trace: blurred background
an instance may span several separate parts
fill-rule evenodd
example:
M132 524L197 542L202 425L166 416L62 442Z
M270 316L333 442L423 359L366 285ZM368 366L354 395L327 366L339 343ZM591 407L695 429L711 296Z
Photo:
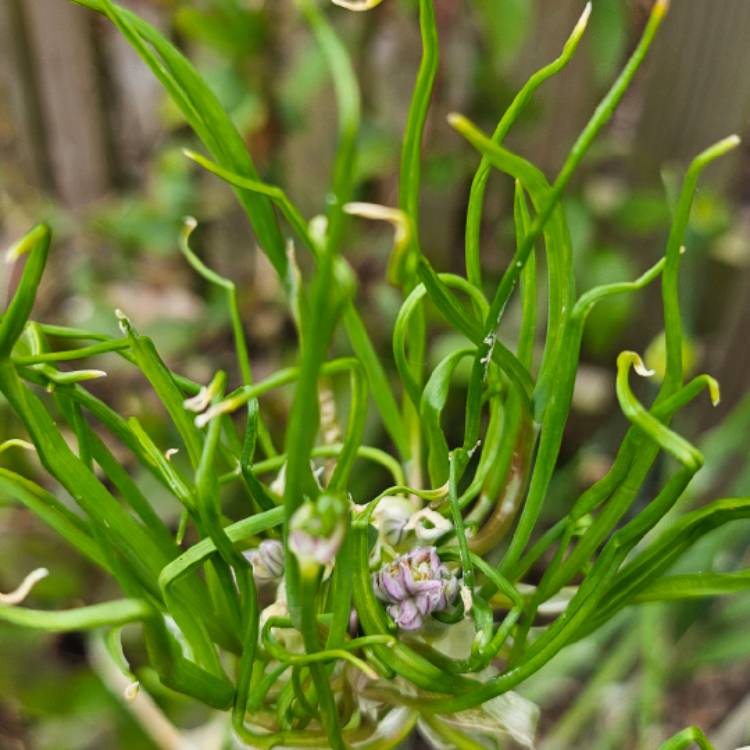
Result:
M107 20L62 0L2 0L0 8L0 245L6 247L42 218L54 225L54 248L35 312L35 319L115 333L114 308L121 308L153 339L172 368L203 382L219 367L232 369L231 334L222 296L193 274L176 248L184 215L200 220L194 247L211 266L237 281L256 377L261 378L294 356L294 333L275 274L256 249L249 227L228 189L185 159L180 150L197 142L151 75ZM635 277L663 253L677 181L692 155L730 132L750 137L750 3L745 0L676 0L645 65L612 122L585 162L564 202L575 244L578 289ZM540 739L545 748L654 748L660 738L692 722L702 725L727 750L750 739L750 596L625 612L607 631L564 652L521 691L541 706ZM123 3L158 27L187 52L232 115L266 180L283 185L308 217L323 210L335 140L333 99L323 60L289 0L129 0ZM719 378L723 399L719 409L695 403L677 425L708 455L686 504L750 491L750 399L750 262L750 138L707 172L693 211L682 278L683 307L690 338L686 362ZM582 9L582 0L436 0L443 57L424 147L423 244L436 269L462 272L465 204L477 156L445 123L447 112L462 111L489 131L529 73L556 57ZM0 630L0 749L152 748L137 722L91 667L92 650L84 635L44 636L1 625ZM657 286L641 294L606 301L591 315L573 411L548 512L549 518L606 470L625 428L614 397L614 359L623 348L644 352L658 365L662 320ZM400 138L420 51L414 0L390 0L366 15L331 8L331 17L352 51L362 85L364 118L356 184L362 199L396 204ZM552 176L639 36L651 0L595 0L589 31L569 68L543 87L507 142ZM29 569L46 564L54 574L34 590L34 606L67 607L112 595L111 583L68 550L31 514L0 496L0 590L11 590ZM358 304L385 358L400 294L383 281L391 235L377 226L352 230L346 252L359 275ZM167 445L170 437L140 376L113 357L94 391L126 414L135 414ZM486 279L496 281L512 249L512 184L494 177L488 191L482 243ZM750 563L748 531L731 526L706 538L682 565L689 570L731 568ZM161 695L174 720L190 726L206 718L190 704ZM33 456L7 452L0 459L47 484ZM452 335L436 319L431 322L436 360ZM1 439L21 434L4 403L0 402ZM282 431L288 393L265 404ZM2 297L14 286L13 266L0 266ZM374 423L370 442L388 442Z

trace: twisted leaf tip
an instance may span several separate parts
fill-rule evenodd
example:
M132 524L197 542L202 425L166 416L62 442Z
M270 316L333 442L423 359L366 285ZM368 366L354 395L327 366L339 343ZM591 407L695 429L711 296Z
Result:
M49 569L41 567L30 572L16 589L6 594L0 592L0 604L13 606L22 603L36 584L49 575Z
M198 223L196 218L192 216L184 216L183 219L183 229L182 234L184 239L186 240L198 226Z
M642 377L649 378L655 375L656 371L647 367L638 353L630 351L622 352L618 359L618 368L621 364L626 367L628 364L632 364L634 371Z
M414 233L408 214L401 210L373 203L359 202L352 202L344 205L344 210L347 214L373 220L379 220L389 222L394 228L394 243L390 261L388 274L390 282L398 285L402 282L408 273L408 262L407 253Z
M351 11L360 12L370 10L380 5L383 0L332 0L333 4Z
M568 40L568 44L577 43L585 31L587 27L592 11L592 3L590 0L586 4L583 11L572 32Z
M183 406L186 410L198 413L205 411L211 404L216 394L215 386L212 390L213 381L209 386L202 386L197 394L183 401Z

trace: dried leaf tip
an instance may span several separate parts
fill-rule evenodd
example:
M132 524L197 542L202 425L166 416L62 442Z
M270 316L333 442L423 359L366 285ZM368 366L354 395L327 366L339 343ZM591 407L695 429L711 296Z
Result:
M120 308L116 308L114 312L116 318L120 329L124 334L129 335L132 331L132 325L130 320L126 314Z
M140 683L137 679L126 686L123 692L123 696L126 701L131 702L135 700L138 695L140 688Z
M27 251L28 248L25 237L15 242L7 249L5 256L5 262L9 265L13 263Z
M411 231L408 216L404 211L379 204L363 202L351 202L344 205L344 210L347 214L373 220L381 220L389 223L395 228L395 236L394 240L396 247L400 247L408 242L411 236Z
M202 413L197 415L194 420L195 425L199 428L203 428L213 419L226 413L229 413L238 408L239 404L236 399L228 399L213 404Z
M651 377L655 374L655 370L647 368L645 364L642 359L639 355L634 353L632 358L633 366L634 371L639 375L647 378Z
M199 392L195 395L183 401L183 407L187 410L198 413L202 412L209 407L213 398L213 395L208 386L201 386Z
M403 211L385 206L380 204L363 202L351 202L344 205L344 210L347 214L364 218L387 221L394 224L403 225L407 224L406 216Z
M671 0L656 0L656 1L652 9L652 16L658 19L664 18L669 9Z
M586 4L571 34L571 39L579 39L585 31L591 15L592 9L592 3L590 0Z
M741 137L737 134L730 134L725 140L727 148L734 148L740 145L741 141Z
M383 0L332 0L333 4L351 11L360 12L370 10L380 5Z
M449 125L455 129L460 130L461 125L467 122L467 119L461 114L456 112L452 112L447 115L447 121Z
M81 370L74 371L80 380L89 380L107 377L107 372L102 370L96 369L87 369Z
M36 584L49 575L49 569L41 567L30 572L16 589L8 593L0 593L0 604L13 606L22 603Z

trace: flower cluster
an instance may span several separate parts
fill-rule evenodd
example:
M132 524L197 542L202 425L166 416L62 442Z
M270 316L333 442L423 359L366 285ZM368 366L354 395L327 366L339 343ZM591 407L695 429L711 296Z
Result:
M423 546L436 544L438 540L452 530L452 523L442 515L428 507L420 507L420 503L417 499L400 496L386 496L381 499L372 515L372 524L378 532L378 537L370 553L370 565L376 567L384 557L392 557L416 546Z
M423 625L424 619L429 614L446 609L455 600L459 586L458 579L440 559L434 547L417 547L405 555L401 555L381 567L373 576L373 584L377 597L390 604L386 610L402 630L417 630Z

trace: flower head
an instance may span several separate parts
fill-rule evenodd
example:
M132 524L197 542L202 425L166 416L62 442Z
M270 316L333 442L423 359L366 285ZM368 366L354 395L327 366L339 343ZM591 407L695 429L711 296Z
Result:
M431 613L445 609L454 601L458 590L458 579L439 558L434 547L419 547L404 555L396 557L393 561L382 566L378 572L373 575L373 583L376 594L382 601L389 602L387 611L402 630L418 630L423 624L424 618Z

